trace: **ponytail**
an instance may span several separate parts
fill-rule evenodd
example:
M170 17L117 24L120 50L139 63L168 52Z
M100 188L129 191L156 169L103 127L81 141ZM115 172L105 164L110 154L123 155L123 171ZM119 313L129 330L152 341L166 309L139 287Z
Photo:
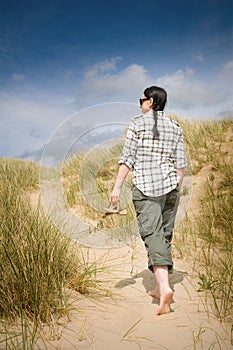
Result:
M153 130L152 128L154 138L158 140L159 138L159 132L157 128L157 118L158 120L157 115L157 111L153 110L154 122Z
M159 139L159 132L157 128L157 112L159 111L163 111L167 101L167 95L166 91L162 88L156 86L152 86L147 88L144 90L144 95L148 98L153 98L153 103L154 101L153 107L154 125L152 130L154 135L155 139Z

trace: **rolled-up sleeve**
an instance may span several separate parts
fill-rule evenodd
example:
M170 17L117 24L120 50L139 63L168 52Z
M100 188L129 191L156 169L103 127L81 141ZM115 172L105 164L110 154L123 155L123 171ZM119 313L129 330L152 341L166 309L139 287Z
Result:
M182 132L180 129L180 135L177 144L174 154L174 160L176 169L179 168L183 168L187 167L187 159L186 155L184 142Z
M118 163L127 165L130 169L133 169L135 161L136 152L137 152L138 135L134 121L132 120L127 131L125 143L124 145L122 154Z

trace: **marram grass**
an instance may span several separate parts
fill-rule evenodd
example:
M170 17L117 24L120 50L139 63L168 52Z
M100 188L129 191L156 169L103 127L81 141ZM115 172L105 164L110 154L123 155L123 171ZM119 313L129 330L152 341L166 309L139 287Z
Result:
M233 307L233 238L232 231L233 223L232 219L233 205L233 174L232 169L233 151L233 121L229 120L209 121L201 122L184 120L183 123L184 136L186 141L186 147L191 159L195 175L201 169L208 166L208 174L204 181L200 198L198 212L194 218L190 218L189 212L176 230L174 242L176 249L175 253L179 255L183 258L189 255L192 257L199 280L197 289L205 293L212 305L212 309L217 317L221 320L227 319L232 321Z
M4 331L0 333L0 349L2 343L9 349L13 348L33 349L35 336L39 324L49 322L54 319L69 313L70 307L69 294L73 291L77 291L83 294L103 289L99 277L99 272L104 269L97 262L89 261L76 244L61 234L45 214L39 205L32 209L26 191L33 189L38 185L38 167L34 162L11 159L0 159L0 283L0 319L8 322L18 320L22 323L22 331L17 336L9 333L6 326ZM24 342L25 332L30 333L32 338L30 342ZM33 330L29 332L28 322L31 321Z
M7 349L33 349L36 337L38 324L61 316L69 312L70 305L69 296L70 290L85 294L101 290L101 279L99 278L102 268L97 261L89 261L79 248L67 238L63 236L44 213L39 205L32 209L25 193L39 185L39 165L30 161L2 158L0 162L0 316L7 321L17 319L21 320L22 330L19 336L10 334L6 326L0 334L0 347L5 344ZM232 121L228 120L212 121L192 121L185 119L178 119L183 129L186 147L194 175L207 164L213 168L206 181L203 190L199 213L195 218L189 217L189 212L175 233L174 246L175 253L182 258L190 251L199 274L199 289L205 290L212 303L216 315L221 319L227 318L232 314L233 304L232 290L233 286L233 261L232 220L232 144L233 140ZM89 161L85 153L74 156L63 164L63 183L70 205L76 207L84 218L98 224L97 229L121 226L135 218L132 204L127 204L128 215L124 217L114 215L102 220L101 214L86 202L92 188L86 189L85 183L96 182L94 189L106 203L113 185L118 168L117 161L122 149L122 144L118 144L100 154L89 154ZM126 188L122 204L130 202L128 196L129 188ZM101 161L102 165L97 167L96 162ZM29 329L28 324L29 320L33 326ZM5 343L2 334L8 339Z
M233 204L232 197L233 179L232 174L233 120L209 120L201 121L186 119L182 119L172 116L182 126L185 144L189 160L189 166L192 170L192 174L196 175L202 168L207 166L212 170L203 187L199 205L200 211L194 218L189 217L189 211L176 231L174 242L174 254L183 258L190 253L196 264L199 264L198 271L205 269L200 275L210 284L209 296L212 301L216 315L221 319L225 318L231 314L233 301L232 281L233 267L233 251L232 220ZM118 168L117 162L122 150L122 142L108 149L91 152L87 155L83 154L72 156L63 166L63 182L68 201L84 219L96 225L96 229L119 227L134 219L135 215L131 202L127 207L128 213L126 217L115 215L102 219L101 212L88 204L88 196L95 196L95 192L107 202L109 194L113 188ZM85 182L93 185L93 188L85 186ZM87 189L86 193L80 187L84 181L83 187ZM122 194L127 198L129 191ZM103 159L109 159L106 163ZM200 284L203 281L199 279Z
M124 184L121 199L121 207L127 209L127 215L109 215L103 219L103 208L109 205L109 195L113 187L115 178L119 167L118 160L122 150L122 142L111 145L109 148L94 149L85 154L78 154L70 157L63 165L63 184L69 205L73 207L81 218L94 226L96 230L100 230L104 228L108 229L120 227L125 227L135 220L135 214L131 200L130 181L130 174Z

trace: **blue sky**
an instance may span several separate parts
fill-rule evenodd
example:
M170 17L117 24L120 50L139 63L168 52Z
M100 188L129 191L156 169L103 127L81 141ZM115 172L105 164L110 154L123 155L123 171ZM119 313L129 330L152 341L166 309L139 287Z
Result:
M1 156L16 156L26 153L35 153L41 149L55 129L72 114L96 104L114 102L137 103L139 96L145 87L153 84L163 86L168 92L168 111L175 112L181 116L198 119L215 118L221 113L233 111L232 85L233 63L232 28L232 0L149 0L145 1L119 0L104 1L100 0L15 1L10 0L0 3L0 142ZM98 123L98 116L94 116L92 123ZM124 119L126 123L132 118L131 114Z

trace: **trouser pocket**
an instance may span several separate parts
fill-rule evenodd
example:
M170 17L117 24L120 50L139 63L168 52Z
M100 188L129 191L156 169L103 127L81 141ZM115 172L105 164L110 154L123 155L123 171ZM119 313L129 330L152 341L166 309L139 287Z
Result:
M135 187L134 187L132 192L133 196L133 202L137 216L139 231L142 238L144 238L151 235L157 231L161 231L162 227L162 209L164 205L165 201L165 196L156 197L154 198L146 196Z

